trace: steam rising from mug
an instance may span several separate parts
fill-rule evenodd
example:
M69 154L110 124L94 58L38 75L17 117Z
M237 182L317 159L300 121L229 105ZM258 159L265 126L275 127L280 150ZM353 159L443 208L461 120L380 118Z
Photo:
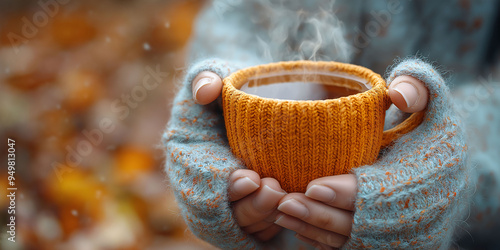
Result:
M258 5L260 11L254 15L253 21L258 25L263 25L268 28L268 34L258 34L257 37L261 50L266 61L290 61L300 60L348 62L352 53L352 47L345 41L343 24L335 15L334 1L316 0L309 1L299 0L258 0L256 1L248 1Z
M240 18L221 20L240 23L245 33L240 32L238 37L232 37L232 33L225 34L224 39L236 39L243 44L235 49L239 51L232 51L232 46L223 46L223 53L230 56L242 53L241 48L245 49L250 58L254 56L258 57L258 64L282 61L301 61L299 60L350 62L351 55L353 51L352 46L346 42L343 24L334 13L339 9L332 0L226 0L216 0L214 4L216 11L220 5L219 13L230 12L234 16L241 12ZM242 88L245 92L261 96L261 93L266 93L266 97L293 100L322 99L316 95L325 91L321 86L313 84L296 84L292 86L284 86L280 88L270 84L264 88ZM254 65L249 61L243 61L247 63ZM229 10L227 6L233 6Z

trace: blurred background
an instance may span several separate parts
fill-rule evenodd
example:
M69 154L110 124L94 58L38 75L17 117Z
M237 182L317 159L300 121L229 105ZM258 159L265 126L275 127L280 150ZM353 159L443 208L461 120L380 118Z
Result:
M7 241L8 205L7 190L9 186L7 166L1 168L0 175L1 249L208 249L208 245L198 240L187 230L168 185L163 168L164 161L160 138L169 117L170 105L176 86L185 69L185 47L190 35L192 22L202 5L202 0L125 0L103 1L50 0L26 1L2 0L0 4L0 103L1 163L7 162L7 138L15 140L16 160L15 182L16 192L16 243Z

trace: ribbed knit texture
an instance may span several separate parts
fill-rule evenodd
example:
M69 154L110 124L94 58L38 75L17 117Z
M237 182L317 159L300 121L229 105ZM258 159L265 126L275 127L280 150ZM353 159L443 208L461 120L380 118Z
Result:
M242 163L233 156L225 140L225 133L223 125L223 118L217 112L215 103L209 107L198 105L193 100L191 90L191 81L198 73L207 70L214 72L223 77L227 76L232 69L229 65L213 60L201 62L191 67L181 88L175 99L171 119L163 138L167 153L167 166L166 170L170 178L170 186L174 191L185 220L192 232L199 237L217 246L228 248L241 247L245 249L256 247L255 242L242 232L230 213L230 206L227 195L228 178L230 173L239 168L243 168ZM223 246L219 242L224 242Z
M256 66L237 71L224 79L224 86L222 94L225 123L229 143L235 156L243 160L247 168L256 171L262 177L274 177L286 192L305 192L309 182L320 177L343 174L347 174L351 168L374 163L377 158L380 149L420 124L423 112L414 115L403 124L387 132L383 132L385 113L391 103L385 81L377 74L368 69L354 65L332 62L293 61L276 63ZM294 74L298 72L321 72L326 75L317 76L302 75L289 79L302 81L306 79L313 82L320 81L324 84L352 89L361 87L358 83L334 76L327 76L328 73L347 74L357 77L370 85L371 89L352 95L335 99L310 101L295 101L264 98L238 90L241 86L257 76ZM253 85L269 84L258 82Z
M191 66L181 87L175 98L170 121L162 139L166 149L166 171L169 177L171 188L174 192L183 216L191 231L200 238L222 249L246 249L263 248L261 244L250 237L241 230L233 217L227 193L229 175L236 169L245 168L241 161L234 157L228 144L221 111L216 103L204 106L196 104L192 98L191 81L200 72L210 70L223 78L236 69L229 64L224 63L219 59L201 61ZM276 240L276 244L287 249L305 245L300 243L292 236L292 241ZM273 242L267 242L265 246L272 246Z
M401 75L410 75L424 82L429 89L430 95L427 113L422 124L416 129L403 136L391 147L386 149L375 164L353 169L358 179L358 191L351 238L344 247L349 248L370 248L385 249L390 248L411 249L449 249L455 226L465 219L465 213L473 189L468 183L470 178L463 127L454 111L448 88L439 74L429 65L419 60L407 60L395 68L390 74L388 82Z
M445 248L454 242L451 235L452 230L470 242L460 241L469 246L497 247L500 212L499 136L500 118L500 87L467 116L459 116L466 121L472 163L473 175L469 175L462 162L463 131L453 125L457 117L449 103L451 96L434 69L421 61L400 62L397 74L408 73L423 80L437 97L432 96L424 124L399 140L390 148L381 152L380 162L358 168L355 172L359 182L352 236L344 248L358 248L363 245L378 248L406 247L424 249ZM227 142L222 112L215 103L207 106L196 105L192 100L191 81L198 72L209 70L224 77L241 68L277 61L310 58L316 49L322 60L342 60L342 47L335 44L339 37L339 30L327 25L318 27L318 34L324 35L318 47L299 47L302 40L315 41L317 37L300 36L296 29L303 20L307 21L307 11L319 11L313 6L323 7L326 0L297 1L287 0L283 7L262 8L262 2L281 2L258 0L238 1L216 0L213 7L205 9L197 20L189 55L191 65L174 101L170 120L163 138L166 151L166 171L185 220L192 232L200 238L222 249L243 249L262 248L262 244L242 232L235 222L227 195L227 178L232 171L246 166L232 154ZM337 0L336 15L344 21L349 44L355 47L352 63L364 66L379 73L398 56L405 57L419 52L449 68L450 64L460 76L452 84L473 84L465 78L473 78L485 64L483 59L493 31L494 13L498 5L497 1L470 2L460 1L373 1ZM294 238L291 231L285 230L266 246L284 249L299 249L304 245ZM393 7L400 12L390 12L391 22L374 36L367 36L365 27L378 20L373 13L386 13ZM391 128L405 116L391 106L386 117L386 129ZM457 100L458 106L470 105L469 97L477 96L476 86L470 86ZM282 9L292 3L304 7L301 15ZM467 204L466 195L473 192L473 202ZM368 39L363 41L358 36L362 32ZM266 47L266 42L272 43L272 49ZM471 183L466 189L467 177ZM280 28L279 34L273 28Z

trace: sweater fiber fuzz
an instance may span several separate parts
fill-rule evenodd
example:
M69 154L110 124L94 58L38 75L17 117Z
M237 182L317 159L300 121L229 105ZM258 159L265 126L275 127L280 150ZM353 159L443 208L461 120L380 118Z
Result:
M390 75L388 82L400 75L410 75L424 82L430 91L430 100L423 123L413 131L399 138L393 146L384 150L381 157L376 163L353 169L358 181L358 191L351 238L343 247L348 248L372 247L377 248L424 248L429 249L449 247L457 223L463 220L468 204L468 200L471 192L463 127L453 109L450 92L443 79L430 65L422 61L413 59L405 61L395 68ZM232 70L228 65L207 61L192 67L174 103L172 117L163 139L167 150L167 169L171 184L189 227L197 236L223 249L246 248L254 248L260 244L240 229L233 217L227 194L228 178L231 172L245 166L231 152L225 135L224 122L217 105L202 106L194 103L190 89L190 80L207 67L224 77Z
M405 249L448 249L455 241L454 234L458 236L472 234L477 245L479 240L492 243L489 247L493 247L500 224L500 172L499 161L500 116L497 109L500 104L500 85L494 87L484 105L464 116L462 111L457 112L447 83L431 65L419 59L410 59L398 62L388 75L387 83L401 75L410 75L424 82L430 91L429 103L422 125L400 138L390 147L383 150L375 163L353 169L358 185L352 231L344 249L358 249L364 247L380 249L394 248ZM262 248L297 249L307 246L294 238L292 231L284 230L270 242L262 243L244 233L235 221L228 198L228 177L235 170L245 168L244 163L233 155L228 144L222 111L216 103L204 106L195 104L192 98L191 82L198 73L209 70L224 78L239 69L271 62L304 59L347 61L345 43L339 41L343 36L341 26L327 15L327 20L334 22L336 26L316 26L319 30L315 33L302 34L295 29L306 22L323 17L312 13L330 6L331 1L286 1L293 10L302 9L300 16L280 9L287 6L282 0L239 1L228 5L227 0L219 0L202 12L196 24L191 46L189 69L173 104L171 118L163 137L166 153L166 171L183 216L191 231L200 238L222 249L258 249ZM427 2L401 2L400 12L391 12L392 22L386 26L384 36L372 37L369 44L353 54L351 62L380 72L380 68L389 65L397 55L404 56L413 55L418 51L427 53L432 59L456 66L461 76L476 74L478 66L483 67L482 57L493 25L493 12L498 4L492 1L472 4L468 10L462 10L459 4L453 1L441 1ZM353 37L353 27L363 27L372 20L364 19L374 11L378 13L387 9L389 2L377 1L371 2L347 0L334 1L344 10L335 13L346 23L346 37ZM386 117L386 130L406 117L392 105ZM477 86L462 87L457 93L459 103L477 92ZM301 45L300 41L316 39L323 34L319 47ZM473 39L478 43L467 51L457 51ZM473 26L474 16L481 12L482 26ZM455 26L456 19L477 30ZM457 85L471 83L464 77L452 83ZM433 12L445 8L446 14L437 14ZM282 31L282 36L275 35L276 28ZM460 120L465 120L466 130ZM415 27L423 29L415 33ZM466 145L466 133L470 146ZM425 13L425 18L416 18Z

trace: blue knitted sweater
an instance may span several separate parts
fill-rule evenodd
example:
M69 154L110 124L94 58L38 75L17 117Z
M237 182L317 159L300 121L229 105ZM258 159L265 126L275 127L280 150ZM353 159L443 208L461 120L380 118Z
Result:
M354 169L358 184L352 232L348 241L342 248L394 248L445 249L458 242L464 246L494 246L493 237L500 233L500 156L500 115L494 108L500 104L500 86L487 83L477 85L471 81L486 65L496 4L492 2L474 5L461 6L453 1L426 2L422 3L391 1L386 2L326 1L285 1L280 0L226 1L219 0L204 10L198 19L191 45L190 67L174 101L170 120L163 136L167 154L166 171L185 220L195 235L215 246L225 249L246 249L267 246L286 249L294 249L302 247L287 229L270 242L259 242L241 230L234 219L227 194L228 176L237 169L245 168L242 162L233 156L227 142L222 112L215 103L204 106L193 103L190 83L198 73L206 70L214 72L223 78L240 68L274 61L304 59L313 60L334 60L354 63L378 70L391 64L395 57L405 57L418 52L428 54L433 60L457 70L457 78L445 80L433 66L419 59L400 60L387 72L387 83L401 75L410 75L423 81L431 93L424 122L416 129L397 140L393 146L384 150L376 163ZM378 21L383 33L376 35L365 34L370 40L361 47L358 27L369 27L371 21ZM392 106L387 115L386 128L393 126L407 117ZM450 84L461 86L455 91L455 100L449 88ZM476 13L482 13L480 25L475 24ZM463 46L472 41L476 44L471 49Z

